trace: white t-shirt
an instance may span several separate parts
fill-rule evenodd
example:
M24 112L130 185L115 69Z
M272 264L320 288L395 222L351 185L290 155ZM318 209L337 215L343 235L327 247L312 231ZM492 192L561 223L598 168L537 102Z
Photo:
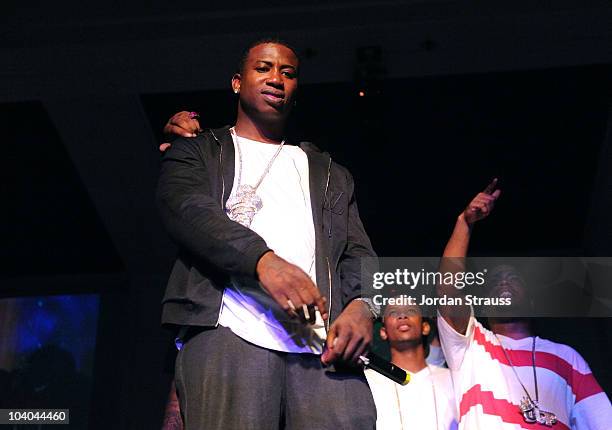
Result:
M542 429L547 427L537 423L527 424L519 410L520 399L526 395L505 356L499 341L491 331L484 328L472 315L465 335L458 333L439 315L438 328L447 363L453 374L459 413L460 429L469 430L493 430ZM571 347L536 337L535 356L540 409L554 413L559 421L553 428L557 430L610 430L612 426L612 407L608 398L595 379L584 359ZM535 388L532 361L533 337L516 340L498 335L520 378L531 396L535 401Z
M285 144L257 190L263 205L253 218L250 228L261 236L277 255L301 268L316 282L315 261L315 235L310 198L308 160L306 154L298 147ZM219 320L219 324L229 328L238 336L256 345L277 351L321 353L325 338L325 331L322 318L313 326L291 319L257 283L233 280L232 286L225 289ZM238 186L239 174L241 184L255 185L278 149L278 145L255 141L237 136L234 140L235 156L235 173L231 195L234 195Z
M409 383L403 386L380 374L370 369L364 371L374 399L377 411L376 430L452 430L457 428L455 400L450 370L431 365L416 373L411 373L411 378Z

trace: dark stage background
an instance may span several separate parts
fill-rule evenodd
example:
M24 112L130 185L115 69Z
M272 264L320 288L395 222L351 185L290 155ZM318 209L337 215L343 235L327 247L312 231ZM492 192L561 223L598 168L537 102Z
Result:
M207 128L233 123L237 103L228 83L242 46L264 34L277 33L295 43L303 58L300 92L290 131L295 140L311 140L354 173L361 216L378 253L383 256L439 256L459 211L495 176L503 192L494 214L477 226L471 250L476 255L543 256L612 256L612 12L608 2L558 1L555 6L505 1L468 10L458 2L298 2L294 5L236 3L232 9L218 1L177 11L166 5L77 7L42 5L8 8L9 14L0 18L5 37L0 41L0 125L2 132L2 210L0 214L0 342L1 384L11 384L36 350L59 345L73 356L62 355L87 386L79 397L90 418L81 417L72 428L159 429L172 375L171 336L159 329L160 302L175 252L157 217L154 198L162 126L178 110L199 110ZM584 355L608 395L612 392L612 321L608 319L543 319L536 323L541 336L571 345ZM18 334L29 326L27 312L40 330L55 333L30 343ZM69 343L82 320L82 349ZM9 391L0 389L0 404L5 404ZM40 311L53 303L53 313Z
M440 255L454 224L454 219L474 196L496 176L504 194L492 219L483 224L475 236L474 251L505 255L583 255L583 233L603 142L606 134L610 104L612 66L589 66L532 71L386 80L371 84L347 83L313 84L301 86L291 130L296 141L309 140L330 153L333 159L350 168L356 182L360 211L377 252L385 256ZM176 109L201 111L204 125L214 128L234 122L237 101L226 89L211 92L147 95L141 98L154 130L160 130Z

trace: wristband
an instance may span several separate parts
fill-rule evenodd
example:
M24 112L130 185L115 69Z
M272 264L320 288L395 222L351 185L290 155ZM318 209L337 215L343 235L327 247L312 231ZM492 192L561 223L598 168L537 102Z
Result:
M354 299L354 300L363 302L368 308L373 317L373 319L377 319L379 317L380 313L380 307L375 305L372 300L372 299L365 297L359 297Z

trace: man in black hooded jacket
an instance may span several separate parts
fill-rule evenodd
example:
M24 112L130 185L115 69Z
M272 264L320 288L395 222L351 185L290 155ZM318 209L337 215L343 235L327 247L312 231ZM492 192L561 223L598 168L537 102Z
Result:
M172 271L163 302L163 323L179 329L182 346L177 358L175 379L186 429L272 428L373 428L376 417L373 400L363 375L329 371L325 366L342 361L355 363L368 347L372 338L372 304L361 298L361 258L375 256L360 219L354 195L354 184L350 173L308 143L297 147L285 141L285 123L293 105L300 63L294 51L284 43L267 40L249 46L231 85L239 96L237 121L234 127L210 130L194 138L177 139L164 155L157 194L158 204L166 229L179 246L179 256ZM257 173L250 180L249 169Z

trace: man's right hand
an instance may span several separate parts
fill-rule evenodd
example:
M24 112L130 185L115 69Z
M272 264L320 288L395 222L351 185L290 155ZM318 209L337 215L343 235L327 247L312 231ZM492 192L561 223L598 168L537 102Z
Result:
M302 314L303 304L310 308L309 312L313 312L316 305L324 320L328 317L326 306L326 301L308 275L301 269L297 266L286 261L270 250L259 259L256 270L260 282L263 288L286 312L292 316Z
M198 133L202 132L199 121L199 115L195 112L181 111L172 116L164 127L163 131L166 136L175 135L189 138L190 137L196 137ZM160 145L159 150L164 153L172 144L165 142Z
M489 185L472 200L461 215L465 221L470 227L478 221L487 217L492 211L496 201L501 194L501 190L496 189L498 180L494 178Z

